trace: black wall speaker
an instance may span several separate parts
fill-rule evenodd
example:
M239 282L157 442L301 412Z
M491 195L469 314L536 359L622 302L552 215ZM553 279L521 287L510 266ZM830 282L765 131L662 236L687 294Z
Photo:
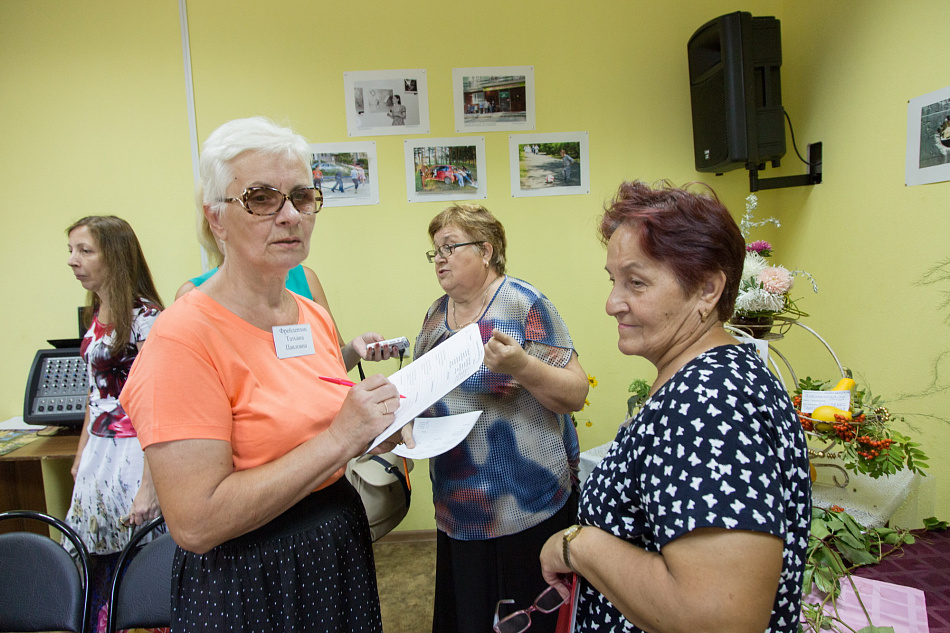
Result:
M785 153L784 114L781 99L780 69L782 61L779 19L772 17L753 17L749 12L735 12L711 20L694 33L687 45L692 113L695 164L697 171L720 173L742 167L761 167L769 160L776 167Z

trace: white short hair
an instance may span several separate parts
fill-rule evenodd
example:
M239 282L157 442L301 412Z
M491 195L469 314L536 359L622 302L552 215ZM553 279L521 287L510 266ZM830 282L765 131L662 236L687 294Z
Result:
M224 123L210 134L202 146L199 162L199 180L196 195L199 240L213 260L222 260L221 255L204 215L203 206L208 205L220 209L229 183L233 178L232 161L240 155L249 151L298 159L309 171L312 155L310 147L306 139L289 128L280 126L265 117L257 116L243 119L237 119Z

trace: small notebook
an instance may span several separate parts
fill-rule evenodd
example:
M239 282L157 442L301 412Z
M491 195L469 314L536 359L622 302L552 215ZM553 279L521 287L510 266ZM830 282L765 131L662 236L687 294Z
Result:
M569 584L570 590L570 598L562 604L558 611L558 618L555 633L573 633L575 628L575 624L577 608L578 594L580 582L579 582L576 574L572 574Z

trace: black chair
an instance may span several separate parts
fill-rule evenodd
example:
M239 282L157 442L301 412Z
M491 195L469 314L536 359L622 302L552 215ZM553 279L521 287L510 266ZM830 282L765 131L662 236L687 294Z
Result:
M159 516L138 529L120 554L112 581L108 612L108 631L142 628L168 627L170 623L170 606L172 562L176 546L169 533L163 534L143 546L137 545L145 536L164 524L163 517Z
M0 521L11 519L30 519L40 521L52 526L71 542L78 554L78 564L60 543L46 536L30 532L13 532L0 535L0 631L71 631L77 633L85 633L90 600L89 577L89 558L85 547L77 533L60 519L36 511L19 510L0 513Z

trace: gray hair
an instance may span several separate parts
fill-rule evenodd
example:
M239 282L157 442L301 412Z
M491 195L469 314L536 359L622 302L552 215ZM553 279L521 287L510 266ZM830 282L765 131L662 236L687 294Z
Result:
M312 154L307 140L289 128L279 126L265 117L258 116L241 119L237 119L224 123L210 134L202 146L199 162L199 181L196 192L199 240L213 261L220 265L223 258L204 215L203 206L207 205L219 212L223 207L222 201L226 196L226 190L234 176L231 162L240 155L249 151L298 159L309 171Z

